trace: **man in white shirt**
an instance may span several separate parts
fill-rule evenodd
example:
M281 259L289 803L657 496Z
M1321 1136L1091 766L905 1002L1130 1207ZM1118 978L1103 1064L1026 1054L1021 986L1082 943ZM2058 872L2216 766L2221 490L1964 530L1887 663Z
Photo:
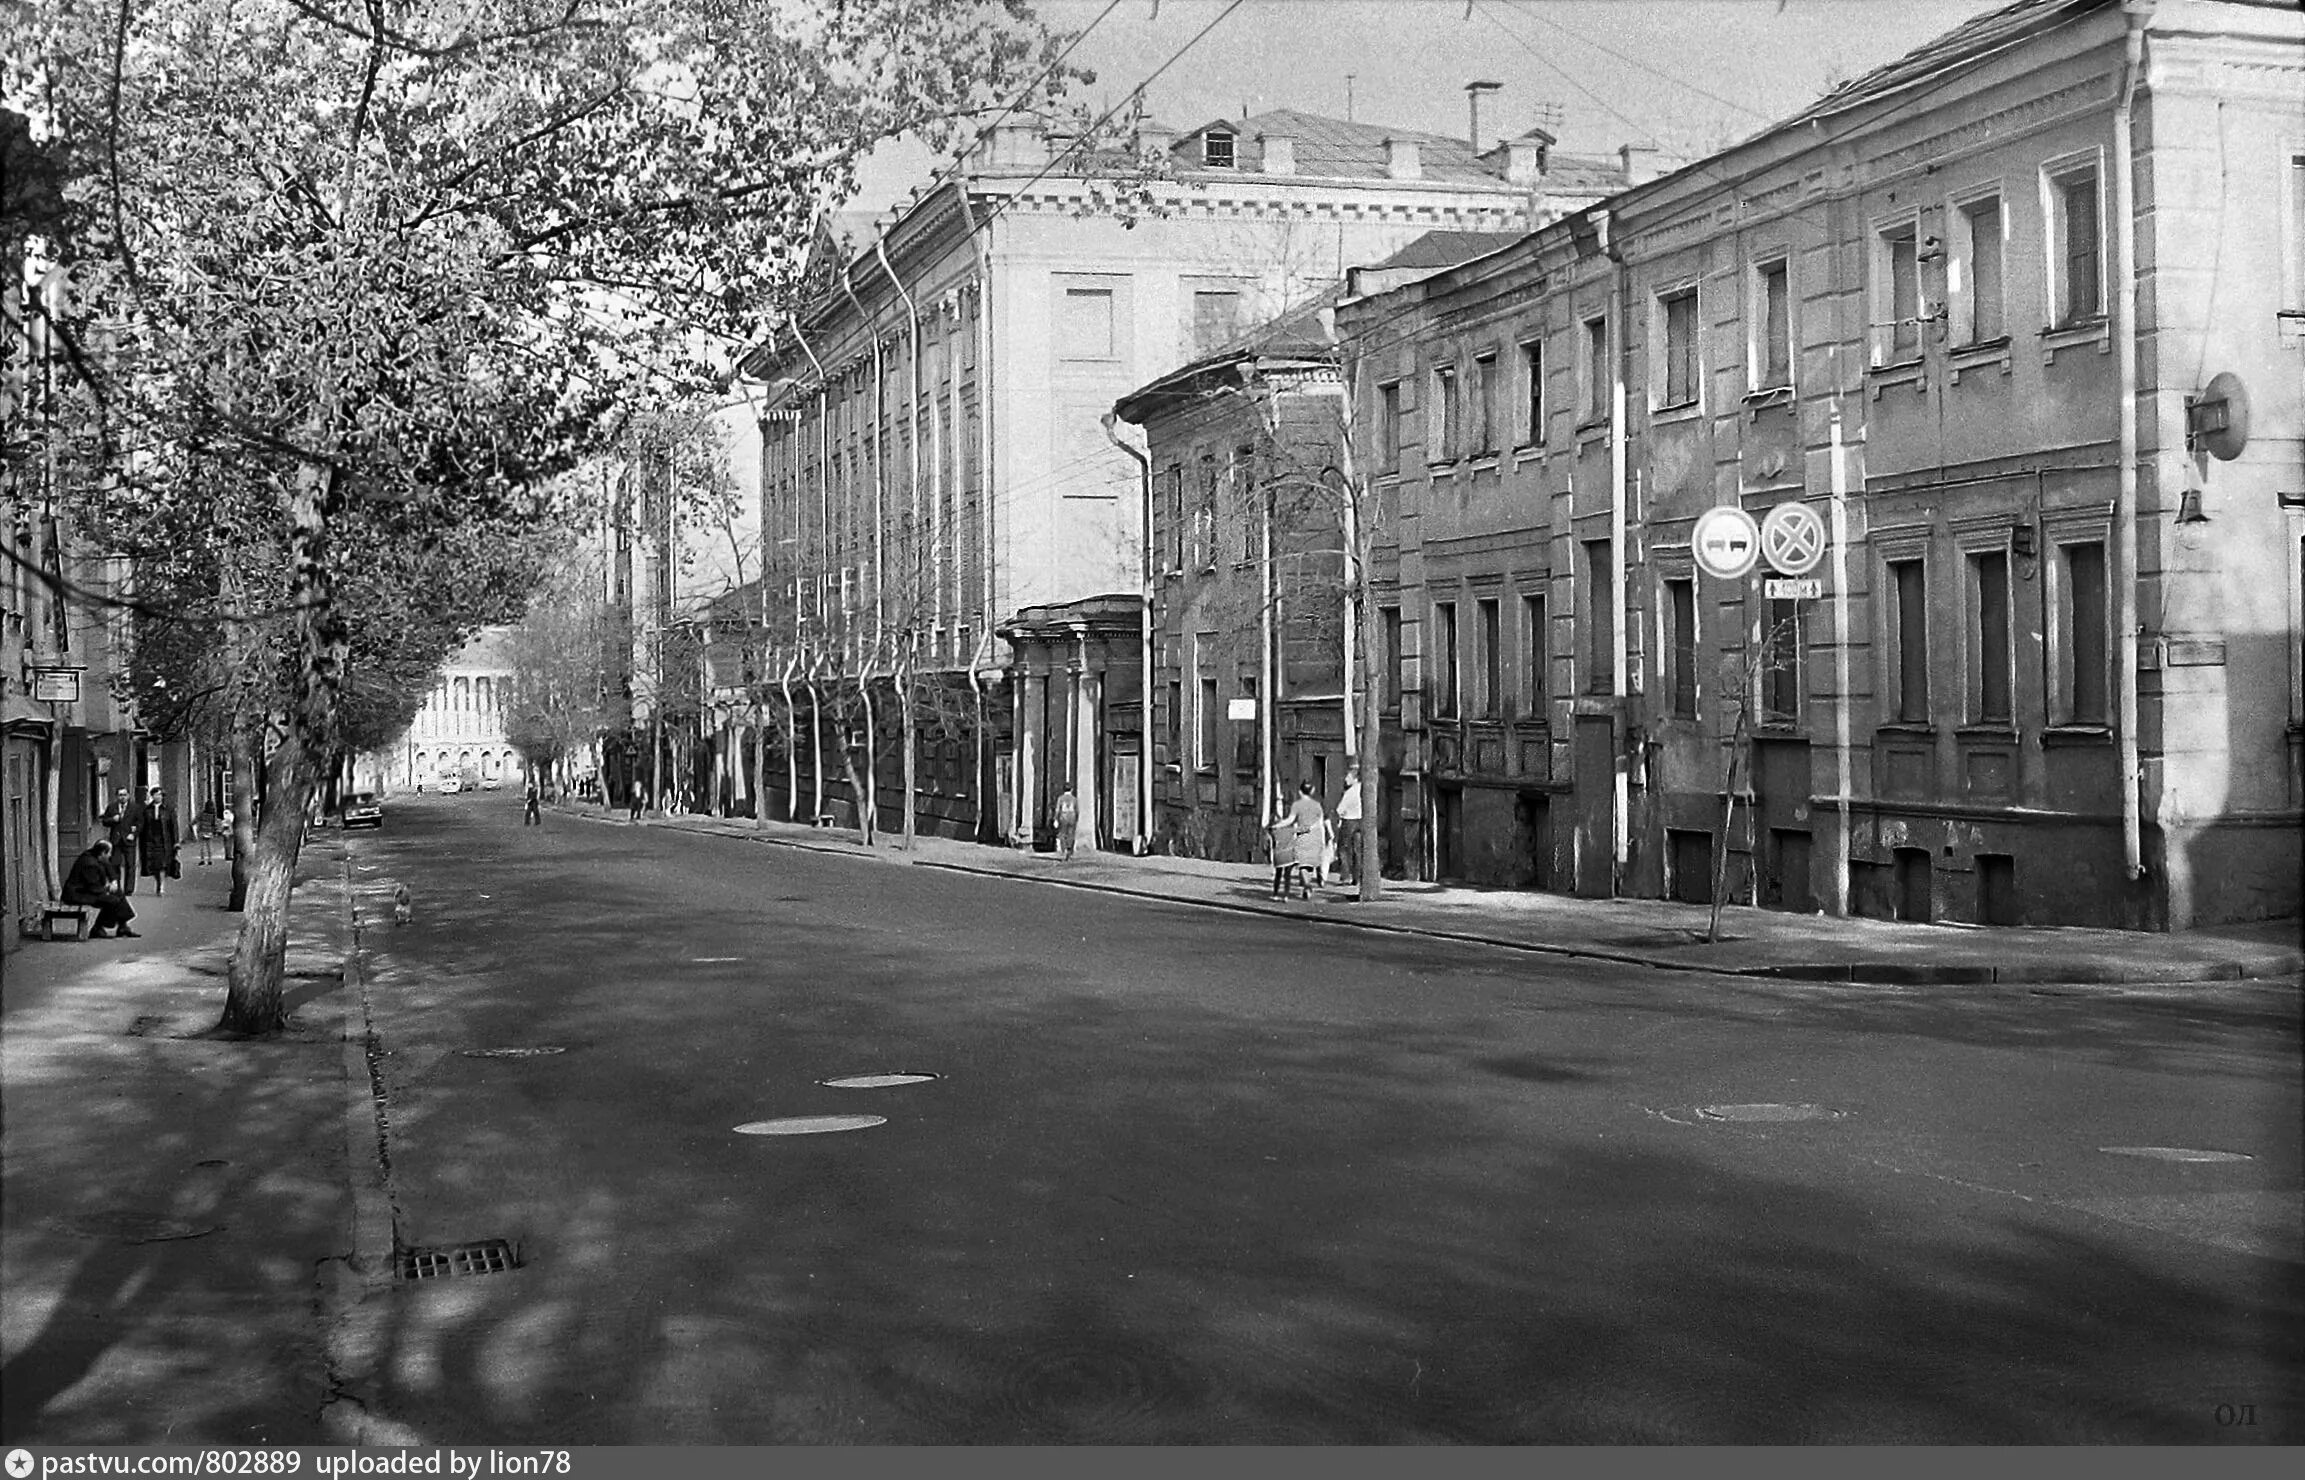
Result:
M1362 819L1362 806L1358 775L1350 775L1336 808L1339 881L1346 883L1357 882L1360 859L1359 835Z

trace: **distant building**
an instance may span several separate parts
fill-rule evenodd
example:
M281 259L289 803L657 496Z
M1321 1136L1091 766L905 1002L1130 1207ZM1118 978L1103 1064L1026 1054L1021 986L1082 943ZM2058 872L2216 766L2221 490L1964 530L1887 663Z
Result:
M774 636L767 665L885 688L900 665L927 677L966 731L919 754L921 827L991 840L1045 837L1054 794L1067 782L1096 797L1099 835L1131 847L1113 828L1111 776L1073 776L1076 754L1037 753L1020 739L1070 723L1044 687L1028 694L1009 635L1023 612L1140 593L1139 471L1101 424L1117 396L1329 287L1348 263L1377 261L1431 230L1513 232L1624 185L1627 162L1565 158L1540 131L1477 154L1467 141L1283 110L1178 132L1146 124L1136 142L1168 178L1135 182L1112 160L1087 167L1073 144L1022 126L995 127L955 181L912 199L877 235L827 244L818 301L744 363L764 387L762 532ZM1141 701L1132 693L1106 692L1113 768L1142 763ZM832 723L820 705L792 731L802 767L851 738L809 734ZM901 742L880 738L882 813L899 808ZM1127 221L1116 205L1139 184L1150 209ZM835 782L811 775L799 781L812 794Z
M2297 912L2305 708L2305 18L2295 6L2184 0L2148 7L2033 0L1983 15L1734 148L1544 226L1511 249L1342 305L1360 417L1376 426L1386 660L1387 798L1375 819L1423 875L1585 893L1710 898L1716 843L1727 842L1731 895L1773 908L1978 922L2171 928ZM1700 516L1806 509L1827 534L1806 588L1714 573L1745 536L1701 541Z
M479 634L443 667L439 678L407 730L387 747L362 758L355 768L355 783L389 791L436 791L444 777L455 776L462 785L522 786L527 768L507 736L504 718L515 680L506 647L510 630L496 627Z

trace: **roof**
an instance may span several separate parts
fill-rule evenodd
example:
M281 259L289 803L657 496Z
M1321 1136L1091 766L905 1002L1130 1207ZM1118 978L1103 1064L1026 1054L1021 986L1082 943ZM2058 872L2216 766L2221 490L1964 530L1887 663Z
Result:
M1885 98L1962 65L1968 64L2080 15L2106 7L2113 0L2018 0L2014 3L1974 17L1892 61L1838 87L1795 115L1762 131L1766 134L1840 113L1853 106Z
M1240 119L1214 119L1189 132L1175 148L1181 173L1223 175L1235 172L1200 165L1197 141L1213 129L1236 134L1236 170L1256 173L1263 168L1262 136L1281 136L1294 140L1294 170L1299 175L1330 178L1391 179L1386 166L1388 140L1415 141L1419 147L1419 179L1437 183L1505 185L1499 172L1481 163L1467 139L1377 124L1352 122L1289 109L1278 109Z
M1436 230L1425 233L1385 260L1372 266L1378 269L1443 269L1484 255L1523 238L1524 232L1487 232L1452 230Z

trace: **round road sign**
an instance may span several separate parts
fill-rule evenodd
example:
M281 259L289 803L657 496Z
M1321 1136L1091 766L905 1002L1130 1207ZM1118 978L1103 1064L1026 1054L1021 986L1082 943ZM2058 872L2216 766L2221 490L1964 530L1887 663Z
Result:
M1739 579L1751 572L1757 562L1759 547L1759 529L1752 517L1739 508L1724 506L1709 509L1696 519L1691 536L1693 557L1698 566L1710 574L1725 579Z
M1827 536L1824 522L1807 504L1789 501L1771 510L1759 527L1760 552L1778 573L1792 577L1808 575L1823 561Z

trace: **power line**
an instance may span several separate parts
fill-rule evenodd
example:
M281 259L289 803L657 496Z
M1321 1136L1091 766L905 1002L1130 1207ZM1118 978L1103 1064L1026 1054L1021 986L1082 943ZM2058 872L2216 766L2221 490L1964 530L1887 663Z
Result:
M1753 118L1767 120L1766 114L1697 85L1573 30L1532 8L1522 0L1501 0L1513 9L1570 38L1660 79L1674 84L1688 91Z
M1524 36L1507 26L1493 11L1473 0L1473 5L1502 32L1512 39L1538 61L1639 137L1646 139L1653 137L1648 130L1625 115L1569 72L1545 56Z

